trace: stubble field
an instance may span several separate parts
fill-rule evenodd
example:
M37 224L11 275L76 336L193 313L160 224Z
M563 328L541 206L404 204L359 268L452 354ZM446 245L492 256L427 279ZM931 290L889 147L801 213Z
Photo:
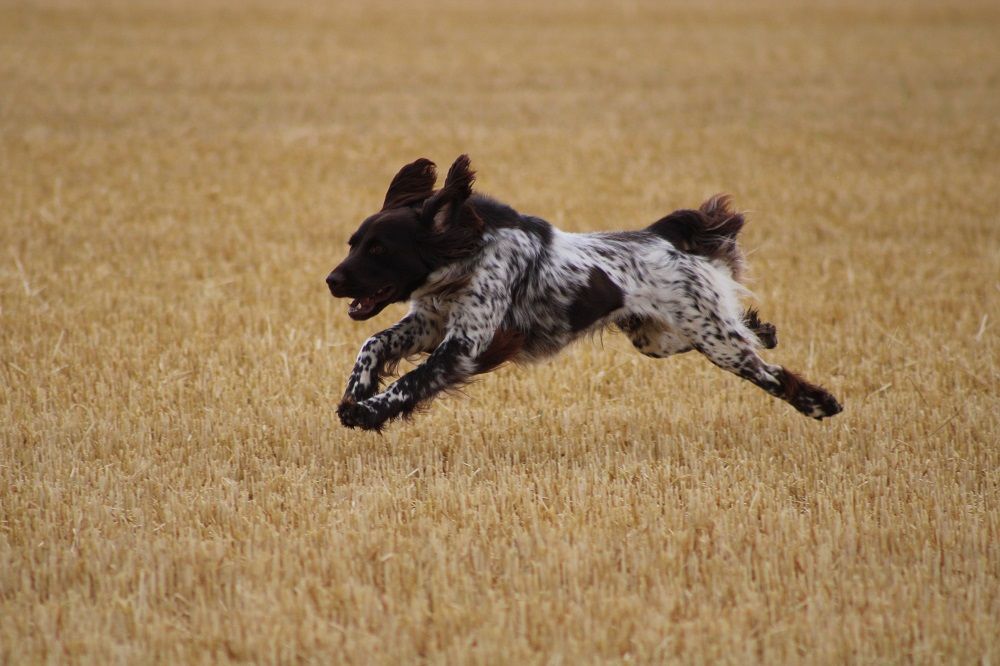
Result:
M998 662L1000 632L1000 11L995 3L631 3L274 4L175 1L158 3L4 2L0 18L0 663L215 661L380 663L801 662ZM334 410L359 343L405 311L397 305L373 321L353 324L322 283L356 224L377 207L394 170L420 155L446 165L460 152L471 153L481 189L569 230L637 228L719 191L731 192L752 220L743 237L762 314L778 326L780 345L766 356L828 386L846 405L843 415L818 424L693 354L657 362L638 355L616 334L579 344L546 366L501 369L381 436L342 429Z

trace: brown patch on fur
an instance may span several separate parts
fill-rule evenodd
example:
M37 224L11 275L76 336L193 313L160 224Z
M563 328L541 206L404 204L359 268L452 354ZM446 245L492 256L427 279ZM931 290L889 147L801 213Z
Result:
M597 267L592 267L587 283L576 296L575 300L569 305L568 320L572 332L577 332L585 329L603 317L620 308L624 305L624 296L620 287L612 281L604 271Z
M732 209L732 201L730 195L718 194L705 201L698 210L684 209L673 212L651 225L646 229L667 240L677 248L688 253L722 261L729 266L734 279L739 280L743 271L743 258L736 241L737 236L745 224L745 217Z
M782 369L778 376L781 386L781 397L802 413L817 419L833 416L841 412L843 408L833 395L823 388L807 381L796 374L786 369Z
M781 392L783 397L794 404L809 383L791 371L784 370L779 374L778 378L781 383Z
M513 357L522 349L526 338L525 334L511 329L498 329L487 349L476 358L475 364L478 373L487 372L494 369Z

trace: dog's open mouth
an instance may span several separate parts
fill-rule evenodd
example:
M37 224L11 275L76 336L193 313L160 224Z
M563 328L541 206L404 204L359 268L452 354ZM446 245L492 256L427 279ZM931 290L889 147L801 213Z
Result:
M356 299L351 302L348 308L348 313L351 318L357 320L363 320L373 316L379 312L388 303L392 296L394 290L391 285L377 290L374 294Z

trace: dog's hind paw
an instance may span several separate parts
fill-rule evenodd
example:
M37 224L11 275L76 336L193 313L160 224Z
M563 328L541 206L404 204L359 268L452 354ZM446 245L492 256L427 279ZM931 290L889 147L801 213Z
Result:
M808 385L806 390L801 393L793 404L800 412L817 420L835 416L843 411L843 407L834 396L821 387Z

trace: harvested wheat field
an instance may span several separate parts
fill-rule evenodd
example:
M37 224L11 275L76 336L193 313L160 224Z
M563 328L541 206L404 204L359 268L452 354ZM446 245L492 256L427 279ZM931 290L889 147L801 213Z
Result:
M367 4L235 2L88 3L69 1L3 3L0 15L0 662L531 663L998 663L1000 656L1000 11L995 2L728 2ZM659 362L640 356L618 332L578 344L547 365L501 368L381 435L343 429L335 411L359 344L406 312L399 304L369 322L354 323L322 283L357 224L380 206L388 181L402 164L424 155L444 166L462 151L471 154L480 189L568 230L637 228L724 190L749 214L750 287L781 342L764 356L828 387L846 406L843 415L817 423L692 353Z

